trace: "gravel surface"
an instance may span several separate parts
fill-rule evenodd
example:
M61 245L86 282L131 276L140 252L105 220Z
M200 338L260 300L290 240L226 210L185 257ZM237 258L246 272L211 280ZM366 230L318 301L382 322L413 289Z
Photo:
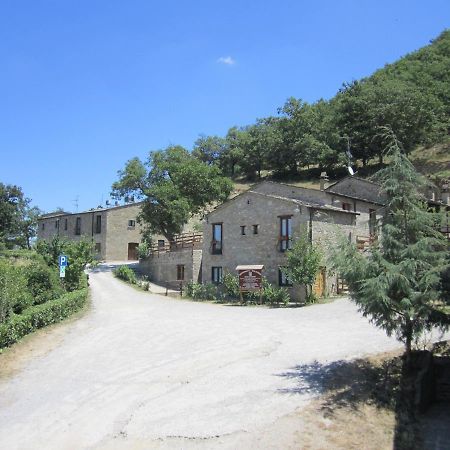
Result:
M348 300L342 299L326 304L294 309L228 306L179 300L141 292L113 278L108 267L101 267L91 274L92 309L77 321L67 324L64 336L48 353L29 359L16 375L0 381L0 449L171 448L290 448L288 443L275 436L281 430L276 426L303 406L316 394L306 387L295 368L302 364L325 363L398 348L399 343L368 323Z

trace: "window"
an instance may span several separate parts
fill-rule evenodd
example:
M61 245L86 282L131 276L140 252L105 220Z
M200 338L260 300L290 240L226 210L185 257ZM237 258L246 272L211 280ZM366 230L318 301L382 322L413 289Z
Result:
M279 286L292 286L292 283L284 273L281 267L278 270L279 282Z
M68 220L66 217L64 224L64 230L67 231L68 227Z
M128 227L133 228L135 227L136 223L136 221L134 220L128 220Z
M96 233L98 234L101 233L101 219L102 219L101 215L97 215L96 217L95 232Z
M165 240L158 240L158 248L164 248L165 246Z
M42 223L42 228L41 226L42 230L45 230L45 223Z
M280 216L280 239L279 237L280 244L280 251L284 252L291 248L292 231L292 227L291 220L292 216Z
M212 278L212 283L217 284L223 283L222 282L222 267L218 266L213 266L212 269L212 275L211 280Z
M177 265L177 279L178 281L182 281L184 280L185 272L185 266L183 265Z
M253 234L258 234L259 228L258 230L259 226L260 225L256 224L254 225L253 226Z
M58 229L59 227L59 220L58 218L55 222L55 228Z
M376 211L373 209L369 209L369 235L372 236L376 234Z
M346 211L352 211L352 205L349 203L347 203L343 202L342 205L342 209Z
M78 217L76 219L75 231L75 235L81 235L81 219L82 218Z
M240 227L241 229L241 235L245 235L246 234L245 231L246 226L245 225Z
M96 243L95 246L95 252L97 253L101 253L101 243Z
M215 254L222 254L223 241L222 237L223 233L223 230L222 223L217 223L212 225L212 253Z

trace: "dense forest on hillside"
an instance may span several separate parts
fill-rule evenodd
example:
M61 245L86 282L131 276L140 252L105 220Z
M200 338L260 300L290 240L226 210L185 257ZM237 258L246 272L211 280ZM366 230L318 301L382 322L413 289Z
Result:
M370 77L346 83L331 100L320 100L311 104L297 98L289 98L275 116L258 119L253 125L231 127L225 136L200 136L194 145L193 155L211 165L218 165L227 176L241 176L251 180L260 177L263 171L269 171L275 175L290 176L298 174L302 169L312 167L322 170L332 171L349 163L365 166L371 161L383 162L384 150L382 127L390 127L401 143L404 151L408 154L419 146L428 147L438 143L448 143L448 134L450 126L450 30L446 30L428 45L377 71Z

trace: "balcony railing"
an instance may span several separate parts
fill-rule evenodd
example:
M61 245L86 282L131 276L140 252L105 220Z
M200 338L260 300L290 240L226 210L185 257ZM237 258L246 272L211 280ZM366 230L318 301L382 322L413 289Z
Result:
M150 255L159 256L160 254L177 251L188 248L196 249L200 249L202 247L203 239L203 233L181 233L183 234L176 235L173 241L168 241L163 244L165 245L157 244L153 245L150 250Z

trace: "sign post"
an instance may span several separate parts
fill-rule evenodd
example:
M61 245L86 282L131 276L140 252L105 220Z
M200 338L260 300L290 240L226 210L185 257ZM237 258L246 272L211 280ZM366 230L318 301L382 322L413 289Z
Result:
M238 271L239 281L239 286L241 303L243 303L243 294L246 292L250 292L259 291L260 297L260 303L262 303L262 295L263 291L262 280L262 271L265 267L262 265L239 265L234 269Z
M59 270L60 274L60 278L65 278L65 271L66 267L68 264L68 257L65 255L60 255L58 259Z

